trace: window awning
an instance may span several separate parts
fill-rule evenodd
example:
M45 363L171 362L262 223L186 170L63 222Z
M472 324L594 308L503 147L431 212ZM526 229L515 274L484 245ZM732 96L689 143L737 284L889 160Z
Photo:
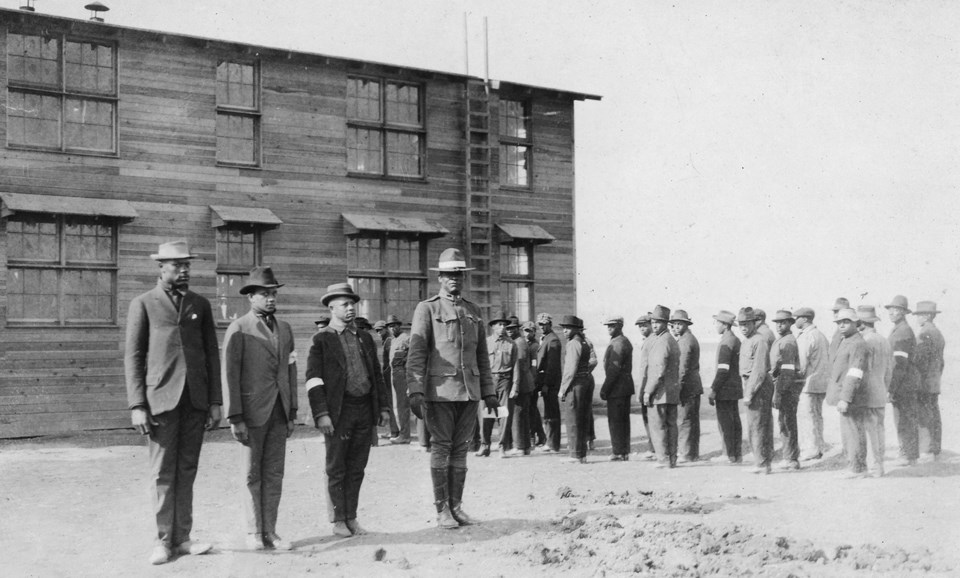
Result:
M366 232L384 232L388 233L418 235L429 237L439 237L449 234L449 230L442 226L416 217L404 217L373 215L343 214L345 234L349 236L360 234Z
M541 227L537 225L527 224L515 224L497 223L497 228L503 233L502 240L505 243L520 242L527 242L535 244L545 244L556 240L556 238Z
M129 201L119 200L47 195L40 195L0 192L0 198L2 205L0 216L5 218L17 213L23 212L72 215L115 218L121 220L132 220L139 216Z
M224 206L210 206L211 212L211 227L218 228L234 223L252 224L261 226L267 228L274 228L284 223L273 212L268 209L262 208L255 208Z

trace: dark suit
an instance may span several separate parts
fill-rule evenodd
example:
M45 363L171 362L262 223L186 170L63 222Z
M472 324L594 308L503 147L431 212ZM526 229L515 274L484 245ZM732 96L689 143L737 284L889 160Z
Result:
M632 366L633 346L627 337L621 334L611 339L604 355L604 363L605 379L600 391L600 398L607 401L607 414L613 455L628 455L630 451L630 400L635 391L635 387L632 374Z
M210 304L206 298L189 291L182 293L179 312L158 281L157 287L132 299L128 312L125 355L125 372L129 408L144 408L158 424L152 427L149 444L151 474L155 485L154 504L159 540L169 547L188 541L192 527L192 496L207 415L210 405L222 405L218 343Z
M348 363L340 335L334 327L328 326L314 335L307 362L306 385L313 418L316 424L322 416L329 416L335 433L325 436L326 468L329 500L332 504L332 523L356 519L359 493L369 455L371 433L378 421L381 408L385 409L390 405L382 375L377 348L373 339L367 332L344 329L345 338L357 340L362 363L369 380L369 393L361 397L347 396L348 380Z
M717 350L717 358L716 373L711 388L711 397L715 400L718 425L723 441L723 449L729 460L735 463L740 462L742 455L742 424L739 412L739 401L743 396L743 386L739 369L740 342L728 327L722 335Z
M916 366L919 372L919 380L918 405L919 427L929 432L929 452L935 456L939 455L941 451L942 425L939 403L939 397L941 390L941 379L944 366L944 358L945 338L932 321L922 323L919 331L916 352Z
M680 391L680 405L678 409L679 453L691 462L699 459L700 423L700 405L703 388L700 373L700 347L697 339L688 328L684 333L677 338L677 342L680 353L679 369Z
M558 336L553 331L541 337L537 355L537 384L542 396L544 405L543 416L546 438L546 446L554 451L559 451L560 445L560 421L561 417L558 396L562 376L561 357L561 344Z
M920 386L920 377L917 365L915 333L904 319L895 325L888 339L893 352L893 375L888 391L888 395L893 407L893 416L898 436L900 457L915 461L919 456L919 447L918 402Z
M248 533L266 534L275 533L277 516L282 491L288 422L295 419L297 411L297 377L293 333L288 323L276 319L274 330L269 329L260 316L252 311L232 322L226 332L223 347L223 380L225 405L224 412L231 424L243 422L248 427L248 440L241 448L242 463L248 495L244 501L244 510Z

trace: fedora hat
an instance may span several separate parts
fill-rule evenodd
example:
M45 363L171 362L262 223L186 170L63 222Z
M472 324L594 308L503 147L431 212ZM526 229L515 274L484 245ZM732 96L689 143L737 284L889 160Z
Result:
M795 322L795 318L790 311L786 310L777 310L772 320L774 322L786 321Z
M881 321L881 319L877 316L875 307L871 305L859 305L856 310L859 322L874 323Z
M278 284L271 267L258 266L251 270L244 286L240 287L239 294L244 295L250 293L259 288L275 289L283 286L283 284Z
M725 310L722 310L716 314L712 316L713 319L732 326L736 320L736 315L729 311Z
M357 316L354 320L356 327L363 330L368 330L372 329L372 326L367 318L361 316Z
M682 322L692 326L693 323L686 311L681 309L677 309L679 310L675 310L669 320L671 322Z
M913 315L934 314L938 314L942 312L937 309L936 303L932 301L919 301L915 304L917 309L913 312Z
M503 311L499 312L488 321L488 325L492 326L493 325L500 322L505 322L509 327L510 323L510 319Z
M855 322L859 320L857 313L854 309L850 308L843 308L838 311L835 317L834 321L838 323L845 320L851 321Z
M361 298L355 292L352 286L348 283L338 283L327 286L327 293L322 296L321 302L324 306L328 305L331 300L338 297L346 297L353 300L354 303L358 302Z
M744 307L739 310L736 320L737 320L737 323L753 322L757 320L756 316L755 311L752 307Z
M318 319L314 323L319 327L326 327L330 323L331 319L331 315L327 312L319 313Z
M565 315L561 318L560 327L568 327L580 329L584 327L582 319L576 316L572 315Z
M650 324L652 320L651 313L649 312L640 316L639 316L635 322L635 325L645 325Z
M468 267L463 253L460 249L452 248L448 248L441 253L438 262L438 267L429 269L434 271L443 272L471 271L476 268Z
M835 313L844 308L849 308L849 299L842 297L838 297L835 301L835 303L832 308L832 311Z
M508 318L509 324L508 322L507 328L519 327L520 325L519 318L515 315L510 315Z
M161 244L159 244L158 253L151 255L151 258L158 261L192 259L198 258L199 255L191 254L187 241L184 239L177 240Z
M794 318L806 317L812 321L815 316L814 309L807 307L801 307L794 310L793 314Z
M623 317L619 316L608 316L603 319L602 324L607 326L614 325L618 324L622 326L624 323Z
M888 309L894 307L900 308L907 314L912 313L908 305L908 301L906 297L902 295L897 295L892 299L890 304L885 305L885 308Z
M373 330L378 331L382 329L386 329L386 324L384 320L377 320L373 325Z
M671 311L669 308L659 305L654 307L652 314L650 312L651 321L659 321L668 322L670 318Z
M398 325L402 325L402 322L398 316L394 314L388 314L388 315L385 321L385 325L389 327L391 325L397 324Z

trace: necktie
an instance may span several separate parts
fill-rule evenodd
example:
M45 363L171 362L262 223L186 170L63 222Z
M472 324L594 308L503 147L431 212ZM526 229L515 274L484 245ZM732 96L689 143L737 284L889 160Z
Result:
M182 298L182 295L178 291L174 290L170 292L170 295L174 305L175 309L179 312Z
M274 330L274 317L271 315L264 315L263 320L266 325L271 332L275 331Z

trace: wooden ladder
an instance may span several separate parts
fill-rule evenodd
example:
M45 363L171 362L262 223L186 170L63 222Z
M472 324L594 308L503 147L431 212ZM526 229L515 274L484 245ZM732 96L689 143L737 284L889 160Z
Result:
M465 232L468 264L476 269L470 273L467 285L469 299L480 306L484 320L490 320L492 302L495 296L493 284L491 203L491 165L490 110L489 93L483 80L469 78L466 82L466 162L467 168L466 191L466 221Z

